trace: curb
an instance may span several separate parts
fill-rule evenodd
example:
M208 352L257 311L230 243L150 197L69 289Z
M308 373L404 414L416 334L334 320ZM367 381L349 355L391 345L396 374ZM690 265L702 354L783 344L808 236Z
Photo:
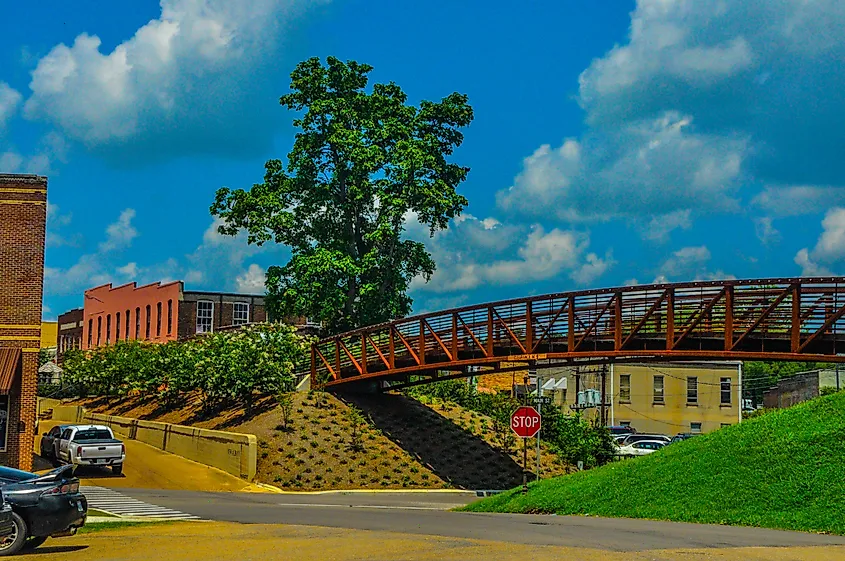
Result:
M490 496L478 493L485 493L492 494L498 491L481 491L448 489L408 489L404 490L400 489L358 489L336 490L312 491L288 491L273 487L273 493L277 494L294 495L319 495L336 494L340 495L347 494L379 494L390 493L397 494L416 493L420 494L433 493L474 494L477 496Z

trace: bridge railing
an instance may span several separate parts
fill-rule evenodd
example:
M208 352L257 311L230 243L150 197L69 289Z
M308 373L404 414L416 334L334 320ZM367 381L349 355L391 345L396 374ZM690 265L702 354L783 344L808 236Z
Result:
M464 370L469 364L497 366L507 360L555 359L560 360L607 360L625 357L677 358L810 360L820 357L836 358L838 351L845 351L845 277L824 277L716 281L632 286L552 294L468 306L420 315L360 329L321 340L312 346L311 367L312 383L332 385L371 378L386 378L444 370Z

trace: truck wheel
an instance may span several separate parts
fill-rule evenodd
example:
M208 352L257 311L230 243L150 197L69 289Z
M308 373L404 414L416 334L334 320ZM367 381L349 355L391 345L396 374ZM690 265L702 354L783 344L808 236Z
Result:
M121 475L122 473L123 464L116 464L112 466L112 471L114 475Z
M24 549L29 550L34 549L45 543L49 536L38 536L36 537L31 537L26 541L24 545Z
M19 552L24 546L27 539L28 528L25 521L16 513L12 513L13 529L12 533L4 537L0 538L0 556L4 556L13 555Z

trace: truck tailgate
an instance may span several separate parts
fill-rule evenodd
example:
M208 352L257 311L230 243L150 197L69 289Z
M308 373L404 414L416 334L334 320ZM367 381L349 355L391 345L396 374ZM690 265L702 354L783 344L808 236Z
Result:
M82 448L82 454L76 453L77 457L83 459L114 458L119 458L122 454L122 448L120 443L72 443L73 446L80 447Z

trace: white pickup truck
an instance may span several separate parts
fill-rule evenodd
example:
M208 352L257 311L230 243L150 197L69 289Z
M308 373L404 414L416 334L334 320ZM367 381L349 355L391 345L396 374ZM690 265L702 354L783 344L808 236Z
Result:
M119 440L115 439L111 427L98 425L67 425L55 443L56 458L60 461L76 465L110 467L115 475L121 475L125 456L125 445Z

